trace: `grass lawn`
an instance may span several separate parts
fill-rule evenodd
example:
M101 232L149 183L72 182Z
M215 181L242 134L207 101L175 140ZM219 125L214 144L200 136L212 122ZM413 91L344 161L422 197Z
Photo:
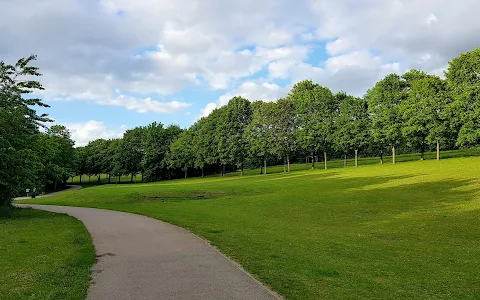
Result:
M90 279L90 268L95 261L95 253L90 236L83 224L79 221L66 215L27 209L0 209L0 299L4 300L19 299L62 299L85 299Z
M36 199L35 203L96 207L137 213L160 219L184 227L205 238L263 282L288 299L480 299L479 271L480 264L480 157L435 160L379 165L364 165L359 168L335 168L327 170L302 170L287 174L198 178L157 183L128 185L105 185L67 193L51 198Z

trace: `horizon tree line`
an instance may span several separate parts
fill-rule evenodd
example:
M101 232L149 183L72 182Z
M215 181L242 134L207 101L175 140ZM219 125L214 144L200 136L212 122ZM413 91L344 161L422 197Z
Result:
M122 175L141 175L144 182L219 173L223 176L230 171L239 170L242 176L245 168L259 167L261 174L267 174L267 165L284 163L284 172L291 172L291 162L309 162L315 169L317 161L323 161L323 168L327 169L329 159L342 157L346 168L348 158L353 156L358 167L358 156L378 156L383 165L383 157L391 152L393 165L398 153L420 152L422 160L426 151L435 149L440 160L440 151L480 145L480 48L460 55L450 62L444 78L418 70L411 70L402 75L390 74L378 82L361 97L355 97L344 92L333 93L330 89L308 80L296 83L287 96L274 102L256 101L252 102L242 97L234 97L224 106L216 109L209 115L200 119L188 128L182 129L176 125L165 126L157 122L127 130L121 139L91 141L87 146L75 148L67 129L60 125L54 125L42 132L45 123L51 121L47 115L38 115L33 107L48 107L39 99L26 96L44 88L36 81L18 78L40 75L37 68L28 65L36 56L20 60L14 65L0 64L0 205L6 205L27 186L37 185L45 190L57 188L57 183L64 184L70 176L95 176L98 183L102 174L108 174L108 182L119 182Z

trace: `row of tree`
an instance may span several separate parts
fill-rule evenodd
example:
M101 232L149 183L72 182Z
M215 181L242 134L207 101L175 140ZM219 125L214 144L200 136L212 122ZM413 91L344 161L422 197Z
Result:
M297 83L286 97L275 102L249 101L241 97L233 97L226 106L215 109L209 116L200 119L188 129L183 130L175 125L165 127L160 122L128 130L121 139L91 141L87 146L74 149L69 133L64 127L57 125L41 132L44 123L50 121L46 115L37 115L35 106L47 106L39 99L28 97L32 92L43 88L37 81L27 80L31 76L40 76L37 68L28 66L35 56L20 60L14 65L0 64L0 204L5 205L27 187L56 188L57 183L64 183L69 176L85 174L89 176L107 174L111 177L141 174L143 181L154 181L190 175L199 176L216 172L223 174L232 170L243 170L247 167L260 167L260 172L266 174L268 164L284 163L285 171L290 172L290 162L309 161L314 169L316 161L323 161L326 169L329 158L345 158L355 155L355 165L359 152L364 156L379 156L382 163L384 153L392 153L393 164L397 153L422 152L437 148L437 160L441 150L480 145L480 48L451 60L445 79L417 70L412 70L402 75L390 74L376 84L361 99L342 92L335 94L327 88L308 80Z
M358 154L379 156L383 164L383 153L391 153L394 164L398 152L420 152L423 160L425 151L435 149L440 160L440 149L450 149L473 146L480 144L480 105L478 99L480 92L480 48L464 54L451 62L445 79L417 70L412 70L402 75L390 74L380 81L361 98L351 96L343 92L334 94L327 88L308 80L297 83L286 97L275 102L249 101L241 97L233 97L226 106L217 109L184 131L175 126L164 128L162 124L155 123L127 131L122 140L95 140L86 147L78 149L81 157L86 157L80 165L79 174L97 175L104 173L116 176L141 173L144 181L153 181L188 175L188 172L202 176L206 173L218 172L224 175L227 171L240 169L242 174L245 167L261 166L261 173L266 174L268 163L284 163L286 172L290 171L290 161L311 161L313 169L317 160L323 160L326 169L329 157L344 158L346 164L348 156L354 155L356 166Z

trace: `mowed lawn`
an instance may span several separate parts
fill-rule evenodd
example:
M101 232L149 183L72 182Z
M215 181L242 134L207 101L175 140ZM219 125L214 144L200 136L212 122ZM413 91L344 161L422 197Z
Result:
M96 207L137 213L160 219L187 228L206 239L240 264L257 278L288 299L480 299L479 271L480 267L480 157L470 157L379 165L362 166L358 168L298 171L293 173L221 178L188 179L160 183L125 185L108 185L92 187L50 198L37 199L35 203Z
M95 253L90 236L81 222L67 215L38 211L30 209L1 209L0 214L0 299L4 300L21 299L56 299L60 300L69 299L85 299L90 282L90 268L95 261Z

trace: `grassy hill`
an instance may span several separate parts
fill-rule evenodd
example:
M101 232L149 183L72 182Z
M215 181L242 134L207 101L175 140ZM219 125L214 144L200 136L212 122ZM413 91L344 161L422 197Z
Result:
M479 299L478 271L480 264L480 177L480 157L419 161L417 156L414 162L378 165L378 160L369 165L367 158L360 168L332 168L328 170L300 170L289 174L277 173L268 175L197 178L156 183L128 185L106 185L84 189L50 198L36 199L34 203L95 207L143 214L184 227L205 238L263 282L288 299ZM457 156L458 152L452 152L450 156Z

